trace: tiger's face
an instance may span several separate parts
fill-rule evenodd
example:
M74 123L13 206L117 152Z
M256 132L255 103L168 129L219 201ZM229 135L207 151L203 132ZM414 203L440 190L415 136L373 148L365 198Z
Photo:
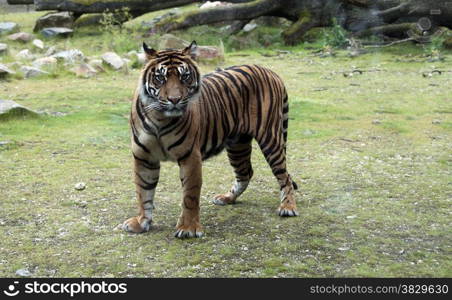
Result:
M143 48L149 62L144 68L142 75L140 95L140 99L146 112L153 110L160 112L167 117L177 117L183 115L187 108L190 102L198 98L200 91L200 72L193 58L197 47L196 42L193 41L189 46L182 50L168 50L158 51L151 49L143 42Z

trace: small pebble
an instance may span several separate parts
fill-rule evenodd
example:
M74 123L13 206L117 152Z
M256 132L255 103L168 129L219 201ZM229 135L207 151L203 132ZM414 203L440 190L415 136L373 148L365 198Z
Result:
M75 189L80 191L85 189L86 188L86 184L82 182L80 182L75 185Z
M17 270L15 274L18 276L24 277L28 277L32 275L31 274L29 270L25 269L21 269Z

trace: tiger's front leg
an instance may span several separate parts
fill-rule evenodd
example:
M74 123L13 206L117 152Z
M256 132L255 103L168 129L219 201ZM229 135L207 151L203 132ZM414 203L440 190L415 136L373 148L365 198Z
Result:
M134 167L136 191L139 208L139 215L131 218L125 221L122 226L125 231L137 233L149 231L152 220L152 211L154 207L153 203L155 192L159 177L160 166L160 162L149 162L134 155Z
M177 223L175 237L182 238L201 237L203 234L201 224L200 226L199 213L200 209L199 204L200 193L202 184L202 162L200 153L192 153L188 158L179 162L180 168L180 177L183 189L182 212Z

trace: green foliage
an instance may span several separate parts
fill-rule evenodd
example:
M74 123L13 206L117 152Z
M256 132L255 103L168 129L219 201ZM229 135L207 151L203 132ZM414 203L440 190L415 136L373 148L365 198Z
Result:
M423 47L426 54L427 55L436 58L440 58L441 56L441 51L443 50L445 41L446 39L444 36L441 35L435 36L431 39L430 43Z
M346 30L344 29L338 24L336 19L334 17L333 21L333 25L328 29L324 29L323 33L322 42L325 48L326 47L339 48L343 48L347 46L348 44L348 34Z
M106 11L102 14L103 16L100 22L104 32L105 32L104 39L106 44L105 47L115 51L119 53L124 53L136 49L136 44L131 42L130 36L133 35L133 29L124 29L124 24L128 21L132 19L129 8L125 7L124 8L113 10L115 11Z

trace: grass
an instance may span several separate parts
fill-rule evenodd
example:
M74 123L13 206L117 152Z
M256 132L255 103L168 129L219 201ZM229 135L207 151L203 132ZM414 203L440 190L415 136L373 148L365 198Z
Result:
M415 46L392 47L350 59L345 51L338 51L336 57L318 58L304 44L293 47L272 47L266 51L291 50L290 54L273 57L262 56L258 48L226 53L226 65L257 63L271 68L283 77L290 95L290 112L288 154L288 168L300 188L296 195L300 214L298 218L281 219L275 213L279 200L277 183L256 145L253 157L255 176L237 205L220 207L211 204L209 200L215 194L229 189L234 176L224 153L204 163L204 182L201 201L201 219L205 229L205 238L179 241L172 236L180 209L178 166L172 163L163 163L157 194L154 226L150 232L138 236L112 230L127 218L136 214L128 124L130 101L139 73L138 69L123 73L106 72L90 79L77 78L65 72L48 78L0 81L0 98L14 100L35 110L50 113L37 118L17 117L0 121L0 143L0 161L0 238L0 277L14 277L16 270L26 268L36 277L361 277L448 277L452 276L450 211L451 203L451 73L424 79L421 72L434 68L422 55L423 49ZM65 47L77 47L89 55L97 55L108 49L109 36L88 34L87 28L68 40L47 41ZM39 13L7 15L8 19L23 18L26 31ZM445 60L433 63L437 69L451 70L452 53L444 53ZM368 70L361 75L343 77L342 72L355 68ZM412 62L400 62L397 58L409 55L420 58ZM85 181L87 188L82 191L74 190L74 184ZM215 66L200 66L203 73L211 72ZM139 46L138 33L129 39Z

